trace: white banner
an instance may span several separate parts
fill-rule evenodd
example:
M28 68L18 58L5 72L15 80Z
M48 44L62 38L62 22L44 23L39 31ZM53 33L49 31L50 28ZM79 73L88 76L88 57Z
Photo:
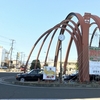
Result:
M100 61L89 61L89 74L98 75L100 75Z
M55 80L56 76L56 68L51 66L44 66L44 68L43 79L48 80Z

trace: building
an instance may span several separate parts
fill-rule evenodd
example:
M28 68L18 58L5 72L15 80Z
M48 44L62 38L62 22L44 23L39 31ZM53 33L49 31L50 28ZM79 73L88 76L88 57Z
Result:
M0 66L2 66L6 65L8 58L8 51L1 46L0 47Z
M76 72L77 70L77 61L75 60L71 60L67 62L66 70L66 74L72 74ZM58 61L57 64L56 70L57 74L60 72L60 61ZM48 66L53 66L54 64L54 62L53 61L49 61L48 63L47 61ZM63 66L64 66L64 62L62 62L62 67L62 71L64 71L64 67ZM44 67L44 63L42 61L41 63L42 67Z

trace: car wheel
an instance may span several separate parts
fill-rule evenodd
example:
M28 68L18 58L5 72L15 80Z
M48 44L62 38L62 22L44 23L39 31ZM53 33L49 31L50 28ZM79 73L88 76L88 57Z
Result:
M25 80L25 78L21 78L20 81L20 82L24 82Z

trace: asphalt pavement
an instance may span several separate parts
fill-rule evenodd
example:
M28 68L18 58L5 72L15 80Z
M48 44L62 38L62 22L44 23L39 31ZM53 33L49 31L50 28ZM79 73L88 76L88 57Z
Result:
M24 82L20 82L16 80L16 74L19 74L17 73L2 73L1 75L0 73L0 77L2 77L3 81L13 84L20 85L29 86L44 87L72 87L70 88L74 87L81 88L79 87L84 88L100 88L100 82L96 82L84 83L72 82L68 81L70 82L66 81L68 82L64 81L61 83L58 81L52 81L54 82L50 81L43 81L37 82L39 81L35 81L27 82L29 81Z
M72 87L70 84L70 87L64 86L57 86L59 87L52 86L44 87L46 86L42 87L44 86L41 87L37 86L27 85L28 82L23 82L26 83L26 86L25 84L21 85L17 84L9 84L9 82L17 82L19 81L16 81L15 77L17 73L0 73L0 78L1 78L5 79L3 81L5 82L1 82L0 85L0 99L8 99L6 100L11 99L64 99L68 100L67 99L71 100L71 99L75 100L74 99L78 100L80 99L84 100L91 99L91 98L95 100L95 98L100 98L100 89L98 88L94 88L86 87L88 88L80 87L75 87L77 86ZM40 83L33 82L33 84L39 84L37 85L44 84L40 82ZM22 82L18 82L20 83L22 83Z

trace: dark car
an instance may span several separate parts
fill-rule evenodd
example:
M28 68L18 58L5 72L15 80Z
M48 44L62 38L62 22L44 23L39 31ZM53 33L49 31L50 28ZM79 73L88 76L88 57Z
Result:
M26 73L21 73L16 75L16 80L18 80L22 82L27 81L37 81L38 79L43 80L43 70L41 69L34 69Z
M67 81L74 81L79 80L79 74L77 72L76 74L66 75L66 77L64 77L64 80ZM89 75L90 79L90 81L100 81L100 75Z
M73 81L78 80L78 74L72 74L70 75L66 75L64 78L65 81Z

